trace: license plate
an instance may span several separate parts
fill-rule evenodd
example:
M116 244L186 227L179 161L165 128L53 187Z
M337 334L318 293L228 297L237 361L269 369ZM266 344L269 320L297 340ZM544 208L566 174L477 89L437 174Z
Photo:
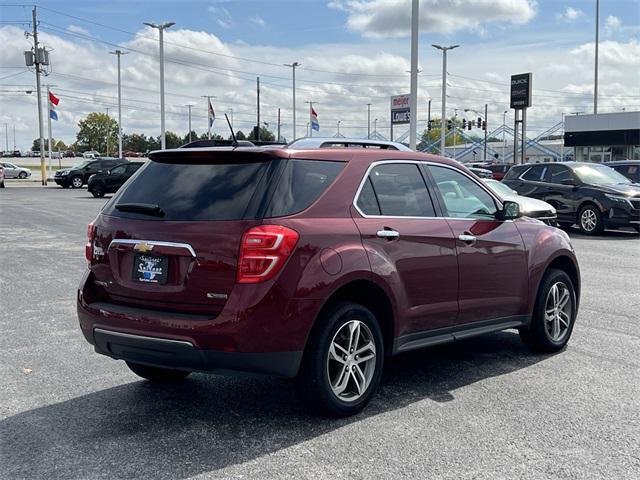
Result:
M135 254L134 258L133 279L140 282L163 284L167 284L168 268L168 258L163 256L153 256L142 254Z

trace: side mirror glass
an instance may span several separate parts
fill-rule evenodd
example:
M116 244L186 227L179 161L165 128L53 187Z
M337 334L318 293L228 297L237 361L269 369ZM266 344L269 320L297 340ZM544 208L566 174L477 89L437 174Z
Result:
M519 204L517 202L509 201L504 201L500 216L502 220L509 220L521 217Z

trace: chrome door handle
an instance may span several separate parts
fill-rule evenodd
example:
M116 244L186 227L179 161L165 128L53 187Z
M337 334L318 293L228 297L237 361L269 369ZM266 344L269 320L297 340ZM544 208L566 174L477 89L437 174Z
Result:
M477 239L476 236L468 234L462 234L458 236L458 239L466 243L475 243Z
M399 232L394 230L380 230L375 234L380 238L385 238L390 239L399 238L400 236Z

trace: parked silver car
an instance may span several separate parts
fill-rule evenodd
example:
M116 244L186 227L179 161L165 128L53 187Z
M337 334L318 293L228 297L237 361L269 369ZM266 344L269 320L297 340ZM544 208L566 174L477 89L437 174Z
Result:
M19 167L9 162L1 162L4 168L4 177L8 179L9 178L14 178L25 179L31 176L32 174L31 170L27 168Z
M557 216L556 209L548 203L541 200L536 199L520 195L505 184L495 179L483 179L484 183L493 191L503 199L515 202L519 204L522 215L538 219L549 225L557 226Z

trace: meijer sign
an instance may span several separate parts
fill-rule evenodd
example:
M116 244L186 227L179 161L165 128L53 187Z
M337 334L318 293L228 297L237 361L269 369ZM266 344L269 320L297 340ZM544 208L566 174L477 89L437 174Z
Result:
M391 124L406 124L410 123L411 114L410 107L410 94L404 94L406 95L391 96Z

